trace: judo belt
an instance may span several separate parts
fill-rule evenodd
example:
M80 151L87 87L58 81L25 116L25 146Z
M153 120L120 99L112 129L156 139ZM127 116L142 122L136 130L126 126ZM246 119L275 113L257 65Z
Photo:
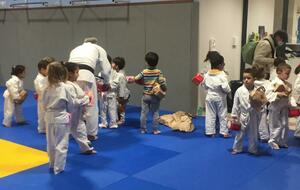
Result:
M94 69L91 67L87 65L82 64L78 64L80 70L81 69L87 70L94 74Z

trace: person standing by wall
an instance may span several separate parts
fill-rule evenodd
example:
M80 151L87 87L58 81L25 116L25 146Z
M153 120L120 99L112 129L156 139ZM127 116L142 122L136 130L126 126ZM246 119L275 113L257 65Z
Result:
M270 76L271 70L275 67L280 63L286 59L284 52L285 48L284 47L288 40L288 34L284 31L279 30L272 34L271 34L264 38L263 40L259 41L255 49L253 61L253 65L259 64L258 65L263 65L266 74L265 78L269 80Z
M97 139L98 127L98 107L97 102L98 104L96 81L94 75L94 71L98 63L101 68L101 75L104 79L103 89L109 89L109 80L111 67L107 58L107 54L105 50L97 44L98 40L94 37L89 37L85 39L83 44L78 46L71 51L69 59L69 62L73 62L79 64L79 76L77 80L78 84L86 94L92 94L92 101L89 106L86 107L86 111L85 116L87 131L88 139L92 141Z

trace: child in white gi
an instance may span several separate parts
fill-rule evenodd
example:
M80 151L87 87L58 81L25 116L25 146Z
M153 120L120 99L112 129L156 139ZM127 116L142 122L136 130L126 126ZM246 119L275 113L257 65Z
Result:
M46 130L47 142L47 150L48 152L50 169L53 169L54 173L57 174L63 171L65 167L66 159L68 148L70 129L70 115L74 108L74 101L70 92L65 82L67 78L67 71L65 67L61 63L57 62L49 63L48 70L48 82L49 86L45 90L43 94L43 102L45 113Z
M259 133L259 138L261 141L262 142L267 143L270 137L270 131L268 122L267 117L267 110L268 106L266 105L264 105L261 110L261 118L258 129ZM266 90L270 82L269 80L265 79L265 74L264 67L257 64L252 67L255 78L254 85L255 89L262 87Z
M44 112L42 103L42 99L43 93L48 84L47 83L47 75L48 73L47 68L48 64L54 61L55 61L55 59L51 57L44 57L38 64L38 73L34 81L35 90L37 97L37 101L38 119L38 133L44 133L46 132L44 116Z
M22 104L25 99L27 95L27 93L24 89L23 84L23 80L25 77L25 66L21 65L17 65L12 67L11 78L6 82L6 86L7 88L5 91L3 95L4 99L4 118L2 123L4 127L11 127L12 119L13 115L15 115L16 123L22 125L20 124L25 124L26 122L23 116L22 108Z
M271 148L276 150L281 148L288 148L287 140L288 136L288 114L289 100L289 96L291 92L292 86L291 84L287 82L291 69L290 65L284 63L280 63L276 69L277 77L273 80L272 80L270 84L266 90L266 94L267 98L270 103L269 108L268 106L269 112L270 138L268 143Z
M118 73L119 77L119 86L117 94L117 100L118 104L117 108L118 114L118 125L121 125L125 123L125 112L126 104L128 103L130 95L130 92L128 88L127 87L127 82L126 78L125 73L123 70L125 66L125 59L122 57L117 57L113 59L112 64L112 68Z
M108 91L104 92L100 92L100 112L101 122L99 125L100 128L107 128L107 111L110 119L109 128L118 128L117 119L117 93L119 86L119 76L115 69L112 69L111 71L110 80L109 85L110 83L110 88ZM100 72L98 76L101 77L101 73Z
M255 109L251 106L249 96L250 96L250 92L254 90L254 74L252 69L248 68L243 73L243 85L237 89L236 93L235 93L233 106L231 116L233 120L239 120L241 124L241 130L237 134L234 141L233 147L232 154L237 154L243 152L243 139L246 134L248 137L248 152L251 154L257 154L258 134L258 127L260 119L260 112Z
M297 77L294 84L293 89L293 97L296 102L299 108L300 100L300 65L298 65L295 69L295 73L297 76ZM297 117L295 132L294 131L294 135L295 137L300 138L300 116Z
M67 62L63 65L67 68L68 72L68 81L66 82L68 89L70 92L74 100L74 107L71 114L71 133L74 138L79 145L81 153L86 154L95 154L96 152L93 147L89 146L90 142L87 137L86 126L83 117L83 107L90 103L90 97L83 92L83 91L76 82L77 79L79 75L79 68L78 64L70 62Z
M205 60L205 62L209 60L211 64L211 68L204 76L204 80L202 86L207 90L206 101L205 134L211 137L215 136L216 132L216 119L218 116L220 127L220 134L225 138L230 137L227 126L227 101L226 99L227 95L231 90L228 82L226 73L223 70L225 65L224 61L224 57L215 51L209 51Z

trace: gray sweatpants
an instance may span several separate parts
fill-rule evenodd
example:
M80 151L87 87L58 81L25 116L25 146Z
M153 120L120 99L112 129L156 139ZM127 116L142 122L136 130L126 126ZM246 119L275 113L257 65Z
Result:
M141 115L140 119L141 125L141 129L147 129L146 125L147 115L149 111L153 114L153 122L152 124L153 130L157 130L159 121L159 113L160 99L153 95L148 95L144 94L142 98L141 107Z

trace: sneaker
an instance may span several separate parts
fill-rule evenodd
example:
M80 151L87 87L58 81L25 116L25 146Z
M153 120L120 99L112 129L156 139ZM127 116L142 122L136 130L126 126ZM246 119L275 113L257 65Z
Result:
M288 148L288 145L287 144L283 144L278 146L281 148Z
M272 149L276 150L279 150L281 148L278 146L279 145L272 141L267 143L269 144L269 145Z
M93 136L95 135L87 135L88 140L90 141L94 141L98 139L98 136L97 135Z
M10 126L3 124L2 123L3 127L10 128L12 126Z
M100 123L99 126L99 128L107 128L107 125Z
M205 136L212 138L216 137L215 136L215 134L205 134Z
M118 128L118 125L116 123L115 125L112 125L108 128Z
M89 150L88 150L84 152L82 152L82 154L89 155L98 153L97 152L97 151L93 149Z
M240 153L242 153L236 150L232 150L231 153L232 155L236 155Z
M141 134L146 134L147 132L147 130L145 129L141 129Z
M30 124L26 121L19 121L21 122L16 122L17 125L25 125Z
M126 121L122 119L118 121L117 122L118 125L123 125L125 122Z
M161 131L159 130L154 130L153 133L155 135L157 135L161 133Z

